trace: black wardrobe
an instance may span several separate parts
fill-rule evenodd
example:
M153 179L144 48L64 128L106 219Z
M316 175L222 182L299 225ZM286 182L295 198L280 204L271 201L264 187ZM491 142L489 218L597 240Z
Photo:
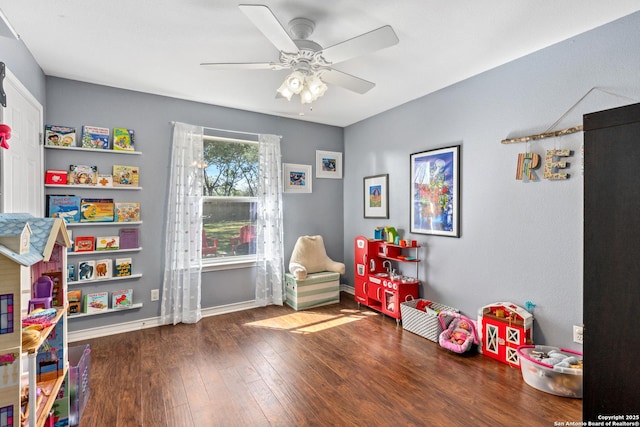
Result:
M603 421L608 416L621 416L617 421L640 421L640 280L640 103L584 115L584 319L584 334L583 421Z

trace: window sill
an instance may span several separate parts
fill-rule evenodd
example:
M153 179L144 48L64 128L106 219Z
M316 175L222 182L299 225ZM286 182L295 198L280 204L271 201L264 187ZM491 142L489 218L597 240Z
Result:
M202 272L208 272L226 270L246 268L251 268L256 266L257 262L255 256L243 257L235 257L236 259L228 259L230 258L222 259L222 258L211 261L207 260L203 260Z

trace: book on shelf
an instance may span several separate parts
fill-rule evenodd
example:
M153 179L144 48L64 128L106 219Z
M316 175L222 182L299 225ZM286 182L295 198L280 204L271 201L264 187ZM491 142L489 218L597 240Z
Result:
M61 146L68 147L76 145L76 128L72 127L65 126L49 125L45 125L45 145L52 146Z
M109 128L99 127L93 126L83 125L82 130L82 148L101 149L109 149L110 132Z
M43 273L43 276L49 276L53 282L52 301L52 306L57 307L61 307L65 304L64 300L63 283L63 277L61 271L55 271Z
M75 264L73 263L68 263L67 266L67 282L72 282L76 281L76 271Z
M76 223L80 222L80 205L81 197L70 195L47 195L47 216L53 218L61 218L67 223Z
M117 222L135 222L140 221L140 202L115 202L115 216L114 220Z
M112 291L112 308L116 309L119 308L123 308L130 307L133 303L133 289L121 289L123 290Z
M96 186L101 187L112 187L113 185L113 179L112 175L103 174L99 174L97 178Z
M115 277L121 277L130 276L132 273L132 257L126 257L124 258L115 258Z
M135 151L134 134L134 130L130 129L122 128L113 128L113 150L118 151Z
M120 249L133 249L139 247L139 228L120 228L119 233Z
M68 178L68 172L65 170L47 170L45 174L45 184L62 185L66 185Z
M106 199L82 198L80 204L80 210L81 214L80 218L80 222L114 222L114 204L113 199Z
M67 291L68 309L68 314L76 314L82 312L82 290L76 289Z
M72 185L96 185L98 177L98 170L97 166L93 165L69 165L69 171L67 180L67 184Z
M115 250L120 249L120 236L102 236L96 238L96 251L102 251Z
M75 252L90 252L95 250L95 240L94 236L75 236L74 242Z
M95 260L86 260L78 262L78 272L77 270L78 281L95 280L95 268L96 264Z
M113 259L101 259L96 261L96 279L104 279L113 277Z
M84 296L84 313L97 313L105 311L109 308L108 305L108 292L97 292L93 293L89 293Z
M113 165L112 169L113 181L113 187L138 187L139 183L139 166Z

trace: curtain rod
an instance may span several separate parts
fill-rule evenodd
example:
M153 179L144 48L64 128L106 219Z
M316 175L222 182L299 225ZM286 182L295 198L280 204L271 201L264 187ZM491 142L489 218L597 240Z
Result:
M203 126L202 125L203 129L217 131L236 134L250 135L258 137L262 134L257 133L242 131L238 131L211 127ZM172 121L170 123L175 126L176 122L177 121Z

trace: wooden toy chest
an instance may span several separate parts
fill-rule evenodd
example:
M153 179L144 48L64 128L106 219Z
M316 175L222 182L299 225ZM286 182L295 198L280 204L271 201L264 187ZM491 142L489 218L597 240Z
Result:
M301 310L340 302L339 301L339 280L340 274L333 272L322 272L309 274L305 280L296 280L292 274L286 272L286 303L296 310Z

